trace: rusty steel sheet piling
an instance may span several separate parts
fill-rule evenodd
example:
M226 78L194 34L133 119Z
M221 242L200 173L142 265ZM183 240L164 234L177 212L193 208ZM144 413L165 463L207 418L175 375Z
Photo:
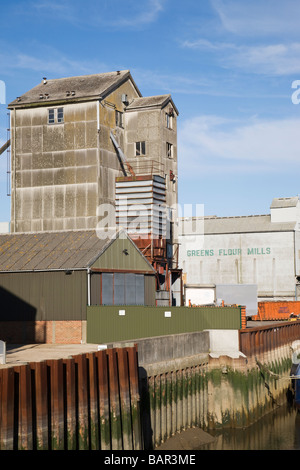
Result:
M86 355L88 362L89 386L89 398L90 420L90 426L89 424L90 432L90 446L91 450L99 450L100 447L99 442L99 425L98 404L97 381L97 363L95 354L89 353Z
M131 420L130 397L129 377L128 358L126 349L118 348L117 352L119 371L119 378L120 400L122 428L123 444L123 449L128 450L132 449L132 425Z
M109 397L110 401L111 428L111 446L112 450L122 449L122 441L121 418L119 398L118 387L119 389L117 370L117 352L113 349L108 350L109 370L109 375L110 393Z
M100 446L102 450L110 450L110 436L111 432L110 428L111 424L110 422L109 395L109 389L108 366L108 361L107 354L105 350L101 350L96 354L98 365L98 376L99 404L100 435Z
M71 359L64 360L65 382L65 400L66 404L65 409L65 431L66 437L65 448L68 450L76 450L77 446L76 445L77 440L76 431L77 420L76 401L76 381L75 362L74 358L69 358Z
M130 385L131 405L132 428L133 436L133 450L142 450L142 437L140 415L141 417L140 402L139 388L138 369L138 360L137 343L132 347L126 348L128 354L129 368L129 379Z
M88 390L88 369L86 355L84 354L82 355L78 355L74 357L75 361L76 368L77 374L77 388L78 410L78 444L79 450L89 450L90 441L89 430L89 413Z
M7 450L14 450L14 411L15 389L15 376L14 371L11 367L7 369L0 369L0 420L1 424L0 429L0 450L6 449Z
M47 364L49 368L50 388L50 398L49 402L50 406L51 440L51 450L64 450L64 404L63 387L62 388L63 381L63 361L59 359L57 360L47 360Z
M37 362L31 364L32 388L33 394L33 433L35 441L34 448L41 450L48 450L49 446L48 435L48 399L47 376L47 366L45 362Z
M19 366L17 370L19 377L19 426L18 433L19 449L29 450L33 449L32 419L32 406L31 373L30 366L27 364L20 367Z
M141 432L137 351L136 346L101 350L91 353L77 355L63 359L56 359L0 368L0 450L134 450L143 449Z

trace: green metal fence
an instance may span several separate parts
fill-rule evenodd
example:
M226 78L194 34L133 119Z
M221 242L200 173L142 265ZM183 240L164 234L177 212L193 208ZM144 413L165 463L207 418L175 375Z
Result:
M241 329L241 307L155 307L133 306L91 306L87 308L87 343L105 343L150 337L201 331L208 329Z

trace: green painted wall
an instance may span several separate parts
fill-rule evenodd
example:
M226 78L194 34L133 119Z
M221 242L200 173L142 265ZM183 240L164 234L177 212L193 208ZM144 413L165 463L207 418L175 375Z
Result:
M87 291L87 276L86 271L74 271L71 275L67 275L62 271L50 272L10 273L0 273L0 298L1 302L0 317L0 321L15 321L66 320L86 320Z
M94 263L91 268L94 269L109 269L110 271L119 270L125 270L146 271L150 273L154 273L154 271L146 260L141 254L131 241L126 238L122 239L121 237L116 239ZM123 250L127 250L127 255L123 253Z
M152 307L130 306L92 306L87 308L87 343L104 343L149 337L200 331L208 329L241 329L241 311L240 307L201 307L197 308L181 307ZM165 316L165 312L171 312L171 316ZM119 312L124 313L125 310L125 315L120 315Z

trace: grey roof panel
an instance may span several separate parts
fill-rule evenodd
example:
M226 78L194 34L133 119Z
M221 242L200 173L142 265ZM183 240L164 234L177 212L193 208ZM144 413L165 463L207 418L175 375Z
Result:
M160 95L145 97L141 97L133 99L126 107L126 111L129 111L137 109L152 107L164 107L169 102L171 102L172 106L175 110L178 116L179 113L172 99L170 94L165 94L167 95Z
M101 254L110 241L109 239L103 240L99 239L95 231L88 230L85 231L47 232L24 234L25 233L6 235L0 235L0 271L25 271L38 270L87 268L97 256Z
M254 216L224 217L204 217L204 234L214 234L237 233L248 233L271 232L278 232L291 231L295 230L296 222L287 222L277 223L271 222L271 215L256 215ZM188 229L184 234L188 236Z
M299 202L299 199L297 195L296 197L280 198L274 198L270 207L271 207L271 209L275 208L279 208L296 207Z
M256 216L243 216L239 217L213 218L204 218L204 234L227 233L271 232L284 231L291 231L295 229L295 222L279 223L271 223L271 215L260 215Z
M141 95L132 78L129 70L125 70L121 71L111 72L106 73L53 79L46 80L45 85L43 81L33 88L22 95L21 95L19 100L17 99L11 102L7 107L16 106L21 107L28 104L35 103L43 104L51 103L51 101L80 99L104 96L111 92L116 87L128 78L130 78L136 89L138 94ZM45 97L46 93L48 98L39 99L41 94ZM67 96L67 92L71 92L69 96ZM75 94L71 95L73 91Z
M115 233L115 230L105 232L104 237L96 230L76 230L72 231L30 233L0 234L0 272L44 271L48 270L87 269L95 262L110 245L121 232ZM126 236L136 249L149 265L149 271L154 272L154 269L125 232Z

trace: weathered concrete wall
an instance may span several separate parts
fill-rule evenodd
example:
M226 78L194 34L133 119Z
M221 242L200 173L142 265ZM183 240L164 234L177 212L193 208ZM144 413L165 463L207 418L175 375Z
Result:
M123 138L124 130L120 127L116 129L115 110L125 111L121 98L124 92L131 98L138 96L131 83L126 82L99 104L99 100L76 103L62 103L58 105L38 106L11 112L12 170L12 206L11 227L12 231L34 231L97 228L97 206L104 203L114 204L115 177L122 175L120 164L110 138L110 130L117 130L119 143L124 145ZM48 124L48 109L56 108L63 107L64 118L62 123Z
M96 228L101 213L97 213L97 208L102 204L115 205L115 178L123 175L122 167L110 136L111 130L128 160L133 159L142 166L148 161L148 173L152 161L158 161L162 166L162 176L166 176L167 184L167 204L171 206L177 204L177 178L175 183L171 182L170 171L177 177L177 133L176 114L172 119L172 128L166 128L166 109L157 108L126 113L126 103L121 96L126 95L129 103L140 96L131 80L127 80L116 89L111 91L107 96L84 102L39 102L25 108L11 109L11 159L12 189L11 230L21 232ZM61 122L48 123L48 109L54 109L57 114L58 107L63 109L63 118ZM146 140L147 156L137 158L134 154L135 142ZM167 157L166 145L168 141L173 147L171 158ZM120 121L116 119L117 114L122 117ZM147 171L144 167L143 174Z
M171 128L167 128L166 114L170 106L170 104L163 108L157 107L148 108L137 110L126 111L125 116L125 152L130 163L138 174L148 174L154 161L155 174L166 177L166 205L173 208L173 223L176 219L177 215L178 191L178 176L177 153L177 117L175 112L172 118L172 124ZM143 156L135 156L135 142L144 141L146 146L146 154ZM167 155L167 143L172 144L172 153L169 159ZM173 228L174 237L174 241L177 242L177 236L175 225ZM175 179L170 178L172 173Z
M195 234L192 243L186 236L180 237L180 265L183 269L187 285L205 286L219 284L253 284L257 285L259 299L295 299L295 271L294 264L295 252L293 232L274 232L264 233L241 233L213 234Z
M209 348L209 332L201 332L187 333L157 337L139 339L134 342L138 344L138 353L139 363L141 366L173 360L177 358L185 358L201 354L207 355ZM110 344L109 347L118 347L119 343L121 345L128 344L125 342L124 342Z
M140 370L141 398L142 409L144 413L143 422L149 424L144 429L146 445L156 447L174 434L190 427L200 427L207 430L227 427L236 428L249 426L267 413L286 402L290 384L291 355L289 344L256 358L240 355L235 358L233 353L229 356L216 353L202 354L181 358L176 358L150 364L143 364Z
M12 112L12 140L15 144L12 149L12 231L61 230L71 228L87 228L95 216L98 199L98 186L97 182L98 168L96 103L80 103L64 105L64 122L59 124L48 124L48 107L17 110L16 121Z

